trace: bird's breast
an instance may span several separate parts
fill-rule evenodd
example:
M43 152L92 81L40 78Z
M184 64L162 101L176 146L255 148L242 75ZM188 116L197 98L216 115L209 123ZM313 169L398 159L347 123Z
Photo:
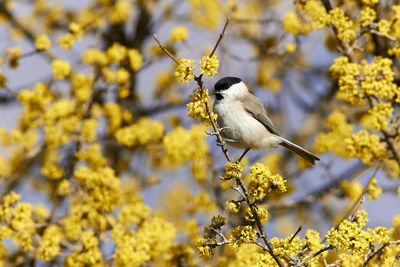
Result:
M257 120L247 112L239 101L223 101L214 103L214 111L218 116L217 121L220 128L225 128L221 134L228 144L234 147L243 149L248 148L259 149L268 146L272 146L269 143L274 140L269 140L272 136L264 126Z

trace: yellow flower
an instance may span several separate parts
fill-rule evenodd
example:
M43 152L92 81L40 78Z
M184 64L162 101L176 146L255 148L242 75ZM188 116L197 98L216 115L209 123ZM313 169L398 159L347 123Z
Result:
M393 108L391 104L387 103L378 103L378 104L372 107L372 109L368 110L368 113L372 122L372 126L377 130L384 130L389 123L387 118L391 118L392 116Z
M56 79L63 79L67 77L70 73L71 71L71 67L69 63L65 61L59 59L55 59L52 63L52 67L53 77Z
M241 178L241 173L243 170L243 169L240 164L228 162L225 167L225 174L224 178L228 179L237 178Z
M83 39L82 38L83 32L82 26L77 23L73 22L72 21L69 25L70 32L74 35L74 37L78 39L79 40Z
M353 27L353 22L349 18L345 16L345 14L343 10L339 8L334 8L336 9L332 9L329 13L329 20L331 24L335 25L338 31L338 33L337 37L341 40L345 41L349 43L353 42L354 39L356 34L354 30L352 29Z
M198 63L201 65L200 74L204 75L204 74L210 77L217 73L218 68L219 64L219 61L216 55L214 54L211 58L208 56L203 57L201 61Z
M374 21L376 17L376 11L373 9L367 6L365 7L363 7L361 11L361 16L360 21L362 24L366 24L370 23Z
M239 246L240 246L244 243L251 243L249 242L254 241L257 239L256 235L257 231L253 229L253 227L249 225L245 225L247 226L238 226L233 229L231 235L231 239Z
M98 121L95 119L87 119L83 121L82 126L81 134L83 138L86 142L91 142L95 141L97 136L96 131L98 125Z
M262 207L256 207L255 210L260 220L263 224L267 222L270 216L268 210ZM246 221L255 223L255 219L251 210L249 207L247 207L245 213L245 217Z
M171 42L182 42L186 40L187 40L189 33L188 29L184 26L175 26L170 32L169 38Z
M18 67L19 63L19 59L22 55L22 51L21 47L14 47L10 48L7 48L6 51L6 56L8 63L10 67L10 68L14 68Z
M266 194L275 189L278 192L286 192L286 181L278 174L272 174L262 163L257 163L250 168L251 172L250 173L250 181L248 187L248 192L252 195L258 200L262 200Z
M345 220L339 225L337 229L333 228L326 233L326 238L328 243L340 249L349 251L353 255L363 255L368 251L369 247L369 233L361 229L365 226L367 221L366 212L362 210L358 214L355 222L351 222L347 220Z
M42 260L45 261L50 261L55 258L59 252L60 254L61 250L60 243L64 236L62 230L59 226L55 225L51 225L47 227L46 226L44 233L42 237L41 244L38 248L37 251L37 257Z
M115 137L119 143L126 146L130 146L145 145L149 143L158 141L162 136L164 132L164 127L162 123L158 121L154 121L147 118L141 118L140 120L133 124L129 126L118 129L115 133Z
M196 88L193 92L193 94L189 97L191 98L191 102L187 104L188 110L188 115L189 117L194 119L199 122L206 123L204 124L210 125L210 118L207 112L206 108L206 104L209 100L209 96L208 92L205 88L199 89L201 88ZM211 111L212 119L216 120L217 117L218 116Z
M207 244L209 244L209 241L204 239L200 239L196 244L196 247L197 253L199 256L201 258L206 260L210 258L213 254L211 247Z
M372 6L378 4L379 2L379 0L362 0L362 2L363 4Z
M86 63L87 64L97 64L101 66L108 64L108 58L105 52L99 50L95 48L93 48L85 50L82 56L82 62Z
M394 216L392 222L393 226L397 229L400 229L400 214L398 214Z
M314 230L310 229L306 231L305 244L315 253L317 252L324 247L324 244L323 244L319 233Z
M378 26L379 32L381 32L383 34L388 34L388 33L390 29L391 25L389 21L385 19L383 19L378 22Z
M63 177L64 173L63 168L60 167L55 164L50 162L46 162L43 166L41 170L41 173L45 176L50 179L60 179Z
M73 73L72 77L71 78L71 82L73 86L73 91L75 98L76 102L83 102L87 101L90 97L91 96L92 88L93 77L89 75L85 75L81 73Z
M59 184L58 186L57 193L62 196L69 194L71 191L69 180L65 179L63 179Z
M359 198L363 191L363 187L361 183L357 181L350 181L346 180L342 182L341 182L340 186L344 194L348 196L349 198L353 200L357 200Z
M48 38L46 34L42 34L38 36L35 39L34 43L37 49L40 50L48 50L51 46L51 42L49 38Z
M378 186L378 183L375 177L373 178L372 178L368 185L367 191L369 195L368 198L370 201L379 199L379 195L383 194L382 193L382 188Z
M294 53L296 50L296 45L292 43L288 43L287 45L286 43L285 49L287 53Z
M232 213L238 213L240 209L241 203L240 201L227 200L226 203L227 208L226 206L226 208Z
M195 67L194 65L190 65L194 63L194 60L185 59L181 59L180 63L179 64L176 68L175 73L174 73L178 80L178 81L187 83L188 85L189 79L194 79L193 69L194 71Z
M213 201L211 197L207 192L201 191L193 198L194 209L195 208L196 210L200 210L204 212L205 213L210 213L214 212L217 208L216 204Z
M116 24L126 22L130 15L132 11L132 6L130 2L125 0L118 0L112 7L109 12L108 14L108 18L111 24Z
M68 50L72 48L75 42L75 38L73 34L71 33L67 33L64 35L59 37L57 40L58 45L62 47L63 49Z
M206 1L198 0L188 0L191 4L190 18L195 22L197 26L211 29L215 29L218 26L221 19L224 15L223 10L221 7L221 3L217 0L210 0Z
M108 48L106 53L109 59L109 62L112 63L118 63L125 59L125 58L127 55L127 48L117 43L115 43L110 47Z
M143 62L142 56L138 50L136 49L129 49L128 52L128 56L131 68L134 71L136 71L142 66Z
M195 161L202 159L208 158L209 147L205 140L206 135L204 126L200 125L193 125L189 131L180 126L175 127L173 130L165 135L162 141L162 145L165 152L164 156L162 157L160 165L169 168L175 168L184 164L188 162Z
M374 163L374 160L381 160L385 157L387 153L382 144L379 136L371 134L365 130L362 130L357 133L353 134L349 137L344 140L345 147L351 157L357 157L366 164L371 165Z
M306 27L301 27L304 25L302 25L300 17L293 11L288 11L284 16L282 20L283 28L285 31L291 33L295 35L300 34L305 34L309 32L309 29L306 30Z

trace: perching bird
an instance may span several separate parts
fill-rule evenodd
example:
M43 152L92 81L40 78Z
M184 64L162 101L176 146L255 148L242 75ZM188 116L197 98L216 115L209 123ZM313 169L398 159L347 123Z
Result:
M234 77L224 77L215 84L214 91L216 98L214 103L213 110L218 116L217 121L222 130L221 135L226 143L233 147L245 150L239 160L239 162L250 149L263 149L280 145L295 153L313 165L320 160L317 156L280 136L280 132L268 116L267 112L258 98L249 92L247 87L240 78Z

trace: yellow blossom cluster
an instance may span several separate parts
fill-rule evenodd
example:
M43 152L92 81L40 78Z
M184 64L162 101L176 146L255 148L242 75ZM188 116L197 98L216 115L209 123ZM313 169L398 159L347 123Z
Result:
M58 45L60 45L63 49L68 50L72 48L75 43L76 39L81 40L84 32L83 30L83 26L80 24L75 22L71 22L69 25L69 32L68 32L62 36L60 36L57 40Z
M189 35L189 33L188 29L184 26L175 26L170 32L169 36L169 40L172 42L182 42L187 40Z
M205 55L199 63L200 67L201 65L200 74L203 75L212 76L217 73L217 72L219 65L219 61L216 55L214 54L212 57L206 56Z
M366 7L363 7L360 13L361 13L361 16L360 21L362 25L364 25L370 23L374 21L376 17L376 11L372 8L368 6L364 6Z
M8 48L6 50L6 58L8 62L9 67L11 68L15 68L19 66L19 60L22 55L22 51L21 47L16 46L18 47L14 47Z
M374 176L368 184L367 190L368 194L368 199L372 201L373 200L377 200L382 193L382 189L378 184L377 180Z
M69 63L65 61L59 59L55 59L52 63L52 67L53 75L55 79L63 79L69 75L71 71L71 67Z
M35 46L38 50L43 51L48 50L51 46L51 42L47 35L45 34L41 34L35 38Z
M225 167L225 178L228 179L237 178L241 178L241 173L243 170L242 166L240 164L236 163L228 162Z
M187 130L180 126L176 127L170 132L165 135L162 141L162 145L165 153L161 161L161 166L169 167L171 168L179 166L187 162L193 161L194 162L199 159L206 157L208 157L209 148L205 141L206 134L205 133L205 127L201 125L194 125L188 130Z
M231 236L232 241L234 241L234 244L240 247L242 244L251 243L249 242L254 241L257 239L256 235L257 231L253 229L253 227L249 225L244 225L246 226L239 226L235 227L232 231Z
M373 165L374 161L379 160L377 161L383 160L387 153L383 145L380 140L379 136L371 134L365 130L362 130L354 134L344 140L345 147L350 157L356 157L360 159L364 163L369 165Z
M295 6L298 12L290 11L285 14L282 21L282 25L284 30L295 35L300 34L306 34L313 30L323 28L329 20L329 16L323 6L321 2L316 0L312 0L310 1L298 2L298 5Z
M270 215L269 214L268 210L260 206L261 207L258 207L254 210L256 211L259 218L262 223L266 223L268 220ZM250 208L248 207L246 208L245 217L246 221L251 222L255 222L255 219L253 214Z
M133 9L131 4L130 1L124 0L117 0L114 5L110 8L108 15L108 18L111 24L117 24L126 22L131 14Z
M279 255L283 255L288 257L293 256L300 250L303 246L302 240L298 237L291 238L293 237L289 236L288 237L284 239L280 239L275 237L271 239L271 244L272 244L274 248L274 252Z
M12 238L15 245L19 247L24 251L33 251L34 245L34 241L33 237L36 232L34 225L35 223L32 219L32 205L28 203L16 203L20 199L20 195L15 194L13 191L3 197L2 205L1 203L0 208L0 219L1 223L0 232L0 239L5 239Z
M337 229L333 228L329 230L326 236L328 243L335 246L340 250L345 250L349 252L354 255L364 255L364 253L368 251L369 247L369 240L370 236L366 230L365 232L362 228L366 225L367 221L367 216L366 212L362 210L357 215L355 221L344 220L338 227Z
M156 142L161 139L164 133L164 127L162 123L158 121L154 121L147 118L141 118L140 120L127 127L122 127L116 130L115 135L116 140L121 144L128 146L136 146L140 145L143 146L152 142Z
M223 17L223 12L220 2L217 0L201 1L203 0L189 0L190 4L191 4L190 17L199 27L209 28L210 29L214 29L218 26L220 21Z
M356 35L356 33L353 29L354 22L347 17L342 9L338 8L335 8L329 12L329 22L335 26L338 31L337 37L341 40L351 43L353 42Z
M112 237L117 247L113 257L119 267L128 265L133 266L139 266L154 257L168 250L176 233L175 227L170 223L158 217L154 217L145 220L136 231L123 227L119 224L115 225L112 231Z
M204 123L208 125L211 123L210 118L207 112L206 108L206 104L209 100L210 98L208 92L205 88L198 88L194 90L192 95L190 96L191 102L187 104L188 110L188 116L191 118L195 119L196 121ZM210 111L212 115L212 120L216 120L217 116L216 114L211 111Z
M250 179L248 187L248 192L258 200L262 200L266 195L272 191L280 192L284 192L287 190L286 185L286 181L278 174L273 174L261 163L257 163L250 167L251 172L250 175Z
M282 80L275 76L277 76L275 72L278 67L276 65L275 60L271 57L267 57L265 58L259 62L257 72L257 83L261 85L261 86L265 86L270 90L275 93L279 92L282 86Z
M346 180L342 182L341 182L340 186L343 193L351 199L355 201L360 197L363 192L363 187L361 183L357 181L352 181Z
M366 115L362 117L361 123L365 128L372 129L380 131L381 130L385 130L386 127L389 123L388 118L390 119L392 115L393 109L393 107L388 103L379 103L370 109L369 109L367 114Z
M177 78L179 82L186 82L184 83L188 84L189 80L194 78L193 69L194 71L195 67L194 65L190 65L194 63L194 60L184 59L185 58L181 59L174 73Z

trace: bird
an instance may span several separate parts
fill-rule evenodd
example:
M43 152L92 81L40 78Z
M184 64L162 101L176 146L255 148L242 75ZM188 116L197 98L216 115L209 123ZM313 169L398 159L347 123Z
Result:
M274 147L281 146L293 152L314 166L315 162L320 160L317 156L296 144L282 137L278 129L269 117L267 112L260 100L250 92L245 84L240 78L234 77L225 77L215 82L214 90L215 100L213 106L213 112L217 114L217 125L221 129L220 133L225 143L232 147L245 150L238 161L239 163L246 153L252 149L264 149Z

